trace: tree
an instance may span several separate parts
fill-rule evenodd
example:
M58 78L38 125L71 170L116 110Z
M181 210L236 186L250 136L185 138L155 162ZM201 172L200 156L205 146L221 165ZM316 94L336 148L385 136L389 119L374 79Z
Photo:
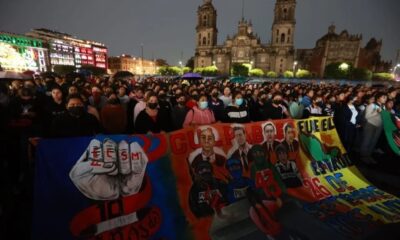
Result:
M273 71L270 71L266 74L268 78L277 78L278 76L278 74L277 73Z
M370 70L363 68L354 68L351 74L351 79L360 80L371 80L372 78L372 72Z
M194 57L190 57L192 58L188 59L185 66L190 68L193 69L194 69Z
M390 73L374 73L372 77L373 80L394 80L394 75Z
M299 69L296 73L296 78L307 79L312 77L312 74L307 70L303 69Z
M213 65L214 66L208 66L203 68L199 67L200 68L195 68L194 71L196 73L198 73L204 76L216 76L218 73L218 69L217 67Z
M180 73L182 72L180 67L173 66L171 67L167 66L163 66L159 68L158 73L163 76L174 76L182 74Z
M262 69L254 68L255 69L251 69L249 72L250 77L251 76L260 77L264 76L264 71Z
M76 67L74 66L61 65L58 65L54 66L54 72L55 72L60 75L64 75L68 73L74 72L76 71Z
M293 72L291 71L285 71L283 75L285 79L286 78L293 78L294 76Z
M342 63L336 62L337 63L332 63L326 66L324 76L325 78L336 79L349 79L353 68L351 64L346 63Z
M249 68L243 65L243 64L236 63L234 64L233 64L231 72L233 76L248 76L249 72Z
M155 62L156 66L161 67L165 66L169 66L169 65L166 60L162 59L156 59Z
M183 67L182 71L183 71L182 75L183 74L190 72L192 68L188 67Z

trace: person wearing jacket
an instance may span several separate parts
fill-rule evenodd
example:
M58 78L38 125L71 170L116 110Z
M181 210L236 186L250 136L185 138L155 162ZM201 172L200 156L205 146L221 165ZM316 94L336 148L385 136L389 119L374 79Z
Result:
M368 164L375 164L377 163L371 156L372 153L382 132L383 126L381 115L381 113L384 108L384 104L386 103L387 97L384 93L377 93L375 97L376 102L368 105L365 110L365 121L363 129L363 136L360 151L361 156L361 160Z
M201 95L198 101L196 106L195 106L190 110L188 112L186 116L185 120L183 124L183 127L185 127L197 125L204 125L211 124L216 122L213 112L208 108L208 103L207 96L205 95Z
M226 114L226 122L231 123L248 123L251 121L249 111L247 107L244 102L243 96L240 92L233 94L233 99L232 103L227 106L225 110Z

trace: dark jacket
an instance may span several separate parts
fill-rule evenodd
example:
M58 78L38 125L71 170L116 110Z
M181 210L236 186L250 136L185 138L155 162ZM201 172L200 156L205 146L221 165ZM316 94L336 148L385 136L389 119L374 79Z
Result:
M67 112L61 115L56 116L52 122L50 133L50 137L67 137L88 136L92 136L100 132L100 125L96 117L86 112L85 111L84 115L78 118L74 117Z
M173 130L178 130L182 128L188 111L190 109L185 106L182 107L178 105L177 105L173 107L171 113L171 118L173 126Z
M169 119L169 115L164 111L163 110L159 110L155 121L150 117L146 111L146 109L145 109L141 111L137 117L135 124L135 132L139 134L146 134L149 132L155 133L159 133L162 131L168 131L170 130L172 126L169 126L170 121L166 121L166 119Z
M225 122L232 123L248 123L251 121L249 112L247 107L246 107L242 105L238 107L230 105L231 106L227 106L225 110L226 114L226 117Z
M225 120L225 112L224 105L223 101L218 98L217 99L215 102L211 97L208 102L208 105L209 109L213 111L215 118L216 121L219 121L224 122Z

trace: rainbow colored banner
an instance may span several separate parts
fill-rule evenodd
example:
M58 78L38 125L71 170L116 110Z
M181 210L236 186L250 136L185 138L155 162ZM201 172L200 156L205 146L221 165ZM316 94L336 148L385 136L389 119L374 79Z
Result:
M312 118L305 120L291 120L273 121L245 124L218 124L183 129L172 133L148 136L98 136L91 138L44 140L38 146L33 229L33 239L254 239L359 239L382 235L387 226L396 225L400 222L400 199L373 186L361 175L348 156L340 141L331 118Z

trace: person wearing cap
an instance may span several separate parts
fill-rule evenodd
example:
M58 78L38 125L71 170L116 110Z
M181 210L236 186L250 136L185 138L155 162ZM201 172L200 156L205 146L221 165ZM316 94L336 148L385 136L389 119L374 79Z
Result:
M236 158L231 158L227 160L226 165L227 170L228 170L231 177L228 183L227 188L227 196L229 203L233 203L238 201L244 198L246 198L246 195L248 188L254 188L254 181L247 177L243 176L243 169L241 160L240 160Z

